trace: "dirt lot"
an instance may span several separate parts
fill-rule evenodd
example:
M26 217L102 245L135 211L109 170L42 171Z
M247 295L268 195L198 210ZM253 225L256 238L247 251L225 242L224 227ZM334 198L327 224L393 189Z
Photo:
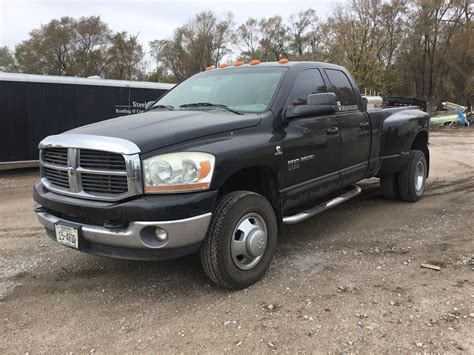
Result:
M273 351L371 351L474 352L474 130L444 130L433 133L431 139L432 169L426 197L417 204L385 201L380 198L375 179L363 183L364 193L351 201L301 224L285 229L270 271L262 282L244 291L229 292L215 288L207 280L195 256L166 262L133 262L96 257L61 247L46 237L32 212L31 188L37 174L0 175L0 340L0 351L9 353L32 352L53 352L198 351L268 352ZM441 272L419 268L426 260L441 267Z

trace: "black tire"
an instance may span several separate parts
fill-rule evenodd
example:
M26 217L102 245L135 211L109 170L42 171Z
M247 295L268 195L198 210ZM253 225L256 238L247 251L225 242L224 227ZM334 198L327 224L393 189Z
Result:
M427 164L423 151L413 150L409 152L409 155L407 163L398 174L398 183L400 198L405 201L414 202L420 200L423 195L426 182ZM422 167L422 174L420 174L420 164ZM422 183L418 180L422 175Z
M398 179L397 174L390 174L392 175L388 175L382 176L380 178L380 185L381 189L382 197L389 200L397 200L400 198L399 193Z
M277 223L274 211L267 199L256 193L245 191L236 191L223 196L218 202L213 214L209 230L200 250L201 262L205 272L212 282L224 288L236 290L250 286L261 279L268 269L275 251L277 239ZM248 270L243 270L235 264L231 251L231 243L234 238L234 231L241 219L250 213L255 213L262 217L266 225L267 237L265 250L255 266Z

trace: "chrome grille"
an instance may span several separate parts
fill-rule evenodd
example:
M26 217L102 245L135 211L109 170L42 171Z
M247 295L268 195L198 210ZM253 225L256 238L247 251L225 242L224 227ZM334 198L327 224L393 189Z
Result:
M99 175L83 173L81 175L82 185L83 191L90 193L113 194L122 194L127 192L127 177L125 176L103 175Z
M125 161L122 155L114 154L114 153L82 149L79 155L80 166L84 168L96 169L107 170L117 170L126 171Z
M44 169L43 167L44 175L52 184L53 184L62 188L70 189L69 188L69 179L67 171L50 168L45 167Z
M42 181L48 190L71 196L106 201L114 201L131 196L137 195L143 192L141 180L141 166L137 147L130 142L114 138L71 134L47 137L40 145L40 161ZM72 137L75 147L67 146ZM76 148L78 145L84 148ZM104 150L100 150L104 146Z
M66 148L50 148L46 150L45 149L43 156L43 161L47 163L56 165L67 166L68 149Z

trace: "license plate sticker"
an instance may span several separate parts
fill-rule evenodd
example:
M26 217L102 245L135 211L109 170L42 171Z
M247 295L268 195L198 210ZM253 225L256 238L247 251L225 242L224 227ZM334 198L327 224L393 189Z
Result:
M79 247L79 232L78 228L73 227L59 224L56 224L55 227L56 238L57 242L63 245L73 248L78 249Z

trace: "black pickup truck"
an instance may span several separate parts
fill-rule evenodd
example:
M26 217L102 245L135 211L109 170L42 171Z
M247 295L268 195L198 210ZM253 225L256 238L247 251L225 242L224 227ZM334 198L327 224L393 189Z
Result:
M274 63L240 63L207 70L190 78L174 88L149 107L147 112L113 119L78 128L59 135L49 136L40 143L41 180L34 187L35 210L49 237L66 246L94 254L119 258L149 260L173 258L199 251L204 271L215 284L231 289L244 288L261 279L270 265L282 226L302 221L359 194L362 190L354 183L370 177L380 177L382 195L387 198L414 202L422 197L429 168L429 115L416 108L388 108L368 113L356 83L343 67L324 63L282 61Z

